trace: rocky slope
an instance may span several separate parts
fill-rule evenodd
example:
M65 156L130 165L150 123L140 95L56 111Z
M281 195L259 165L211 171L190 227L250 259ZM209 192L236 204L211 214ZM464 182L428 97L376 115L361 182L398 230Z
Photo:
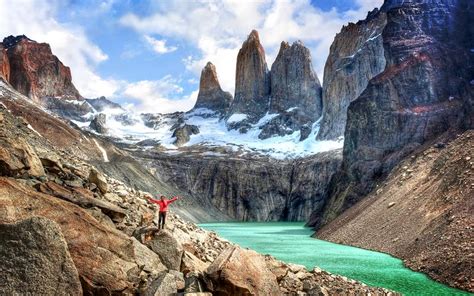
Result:
M233 98L231 94L222 90L219 83L215 66L209 61L204 68L201 73L199 91L196 103L193 109L204 108L208 109L224 114L228 111Z
M124 183L104 174L86 160L94 159L92 141L101 153L96 137L68 128L59 120L54 128L63 128L71 134L78 133L78 144L65 141L51 142L46 130L37 131L12 108L21 100L27 116L36 107L20 95L9 100L2 89L2 106L0 110L0 138L2 142L0 153L0 258L2 265L0 294L51 293L62 295L126 295L130 294L155 295L198 293L202 295L240 295L329 294L344 291L349 294L378 295L396 295L388 290L369 287L343 277L332 275L317 268L310 272L301 266L284 263L231 244L212 233L185 222L176 215L170 214L166 229L158 232L154 218L156 207L144 200L145 192L129 187ZM37 117L36 128L47 126L41 120L58 120L45 113ZM101 164L115 163L112 159L121 150L108 148L111 159Z
M345 137L342 168L333 180L323 217L315 214L308 224L315 226L320 226L330 221L343 211L357 202L374 187L374 180L384 176L404 157L424 143L436 137L448 129L458 130L473 127L473 90L472 86L473 56L464 35L456 32L465 32L464 28L469 27L472 23L466 1L437 0L426 3L418 1L386 1L381 9L387 13L387 23L382 33L386 63L385 70L370 80L367 87L358 98L349 104Z
M384 70L386 63L384 53L382 32L386 24L386 13L377 9L369 13L366 19L355 23L350 23L342 28L341 32L337 34L331 46L329 55L324 68L323 113L323 117L318 135L318 139L333 139L344 135L347 116L347 109L350 103L358 97L366 87L370 79Z
M474 275L474 257L469 254L472 250L472 238L474 234L474 219L472 215L474 208L474 131L470 130L458 136L447 144L447 139L452 136L445 135L414 153L395 168L386 180L378 184L368 196L317 232L318 237L336 242L389 253L404 259L405 264L412 269L426 273L434 279L474 293L474 284L472 280Z
M69 68L63 65L61 61L52 53L49 44L43 43L37 43L23 35L18 37L10 36L4 39L2 43L7 52L10 68L10 77L7 81L19 92L36 100L47 97L59 97L73 99L77 99L82 98L72 82L71 72Z
M298 160L280 160L254 155L241 156L237 153L223 149L218 149L211 151L207 148L199 150L194 147L180 153L171 155L150 150L141 152L137 151L133 154L147 167L156 172L155 176L163 182L182 189L186 188L187 193L194 199L205 203L204 205L222 213L232 220L247 221L305 221L313 211L321 210L328 183L341 161L341 151L339 150L317 154L311 157Z

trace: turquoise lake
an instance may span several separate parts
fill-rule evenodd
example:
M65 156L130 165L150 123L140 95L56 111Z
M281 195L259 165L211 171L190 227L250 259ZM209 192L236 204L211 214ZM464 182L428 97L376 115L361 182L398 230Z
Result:
M270 254L283 261L304 265L311 270L315 265L330 272L352 278L371 286L383 287L409 295L472 295L472 294L451 288L432 280L422 273L415 272L403 266L402 261L387 254L366 250L349 246L336 244L321 240L311 238L312 230L304 227L304 223L286 222L254 222L236 223L211 223L199 224L202 228L214 231L222 237L243 247L247 247L263 254Z

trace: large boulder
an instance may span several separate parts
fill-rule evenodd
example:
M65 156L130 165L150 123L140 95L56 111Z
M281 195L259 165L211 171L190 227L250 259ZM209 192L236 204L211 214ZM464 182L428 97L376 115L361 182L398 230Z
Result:
M206 272L205 279L208 289L214 293L220 295L280 295L281 293L275 276L267 267L263 256L251 250L246 250L236 246L231 246L219 255L215 260L208 268Z
M108 189L108 184L106 179L104 175L100 172L94 168L92 168L89 173L89 175L88 179L90 183L92 183L96 184L101 193L103 194L107 193Z
M197 100L194 109L203 108L209 109L224 114L229 108L233 98L231 94L222 90L217 77L216 67L210 62L208 62L201 72L199 92Z
M162 228L157 235L155 235L153 239L147 242L147 244L153 251L159 255L163 263L168 269L175 270L180 270L182 256L183 254L183 248L180 243L176 240L170 232Z
M67 244L59 226L48 218L32 217L13 224L0 224L0 259L1 263L0 272L0 295L82 295L82 290L78 272L69 253Z
M12 177L25 174L38 177L44 175L45 173L40 159L28 143L22 139L18 138L13 139L9 137L0 137L0 175L5 176L12 176Z
M35 216L45 217L57 223L60 227L68 245L69 251L79 273L85 295L94 295L101 293L108 295L118 293L135 293L139 287L143 286L162 275L168 269L162 264L158 255L136 240L115 229L102 224L98 221L85 210L67 201L35 191L10 178L0 177L0 223L11 223Z

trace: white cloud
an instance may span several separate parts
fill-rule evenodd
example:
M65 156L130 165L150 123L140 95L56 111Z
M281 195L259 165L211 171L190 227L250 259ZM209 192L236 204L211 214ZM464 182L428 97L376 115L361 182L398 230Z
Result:
M54 18L56 11L60 5L60 1L31 0L32 1L21 0L16 1L0 1L0 36L15 35L25 34L30 38L39 42L45 42L50 44L53 52L65 65L71 67L74 83L82 95L86 97L94 97L103 95L110 96L118 89L119 85L117 81L102 78L95 72L94 67L99 63L107 60L108 56L98 47L89 40L81 27L68 24L67 25L59 22Z
M166 113L178 111L188 111L194 106L197 96L198 91L197 90L193 92L188 96L181 96L176 99L176 95L182 94L183 90L178 81L172 78L169 74L161 79L152 81L148 80L145 80L127 84L121 95L127 98L132 99L134 110L140 112L149 113L151 112Z
M259 31L261 40L266 51L269 68L277 54L280 42L284 40L293 41L300 39L310 48L314 65L318 75L322 79L323 68L332 42L336 33L340 31L341 27L348 22L365 18L368 11L382 4L383 0L356 0L359 9L342 12L334 9L330 11L323 11L311 5L310 0L276 1L271 0L259 1L248 1L227 0L219 2L204 2L182 1L176 2L164 1L157 4L153 13L145 17L132 14L124 15L120 21L124 25L130 27L143 35L156 34L170 38L180 38L199 49L199 55L186 58L184 62L187 68L198 77L207 61L212 61L216 66L221 84L224 89L233 92L235 83L235 68L237 52L250 31L255 28Z
M146 41L152 48L156 53L161 54L169 53L174 51L178 48L177 47L173 46L166 46L166 40L164 39L159 40L152 37L148 35L145 35L144 37Z

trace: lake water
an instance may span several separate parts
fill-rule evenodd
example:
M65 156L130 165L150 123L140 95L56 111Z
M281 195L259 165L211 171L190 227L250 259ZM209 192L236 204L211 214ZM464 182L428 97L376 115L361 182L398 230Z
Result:
M415 272L403 266L402 261L387 254L366 250L349 246L336 244L321 240L311 238L312 230L304 227L304 223L286 222L259 222L229 223L211 223L199 224L202 228L215 231L222 237L243 247L247 247L263 254L269 254L283 261L304 265L311 270L315 265L332 273L342 275L363 282L368 285L383 287L409 295L473 295L466 292L454 289L434 281L421 273Z

